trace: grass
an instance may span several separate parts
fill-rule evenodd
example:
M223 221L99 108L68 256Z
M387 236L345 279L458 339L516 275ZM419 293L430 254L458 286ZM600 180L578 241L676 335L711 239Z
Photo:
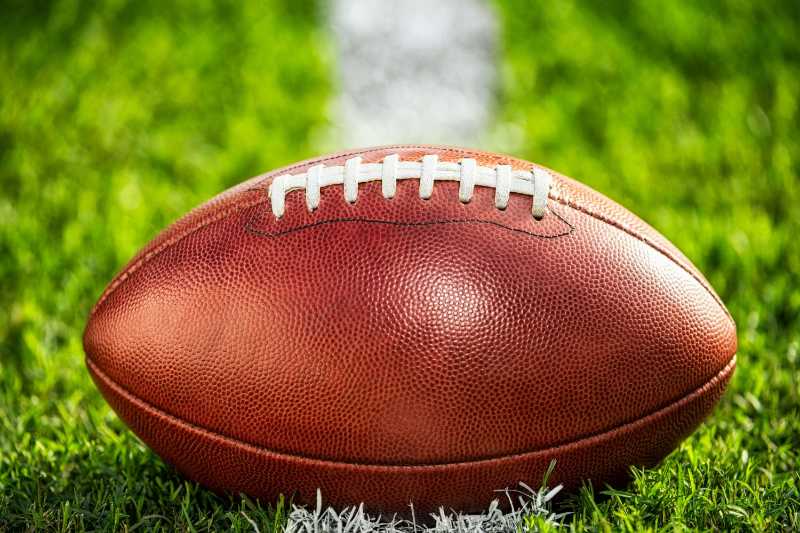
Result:
M248 176L314 154L325 144L332 67L316 6L306 2L105 2L97 5L67 1L5 3L0 23L0 316L0 530L235 530L274 530L288 511L285 503L216 496L179 477L126 430L95 389L84 369L80 336L87 312L112 274L163 226L206 198ZM503 90L498 103L499 122L488 144L556 168L583 181L628 206L673 240L707 274L739 324L739 369L715 416L656 469L638 471L629 487L593 493L587 489L559 504L574 530L800 529L800 192L800 12L792 2L551 3L533 8L523 0L498 5L503 29Z

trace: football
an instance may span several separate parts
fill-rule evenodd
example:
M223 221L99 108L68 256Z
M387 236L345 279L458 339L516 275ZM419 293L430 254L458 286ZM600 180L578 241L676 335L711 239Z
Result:
M498 154L458 148L415 145L354 150L305 161L244 181L187 214L149 243L110 283L91 312L83 339L89 373L113 409L144 442L187 477L217 491L246 494L273 502L281 493L297 502L314 501L317 489L334 505L365 503L370 509L390 511L444 507L475 511L498 497L497 490L523 483L538 487L555 459L548 485L617 484L627 479L630 465L655 465L702 422L719 399L734 370L737 341L733 319L705 278L668 240L624 208L580 183L533 163Z

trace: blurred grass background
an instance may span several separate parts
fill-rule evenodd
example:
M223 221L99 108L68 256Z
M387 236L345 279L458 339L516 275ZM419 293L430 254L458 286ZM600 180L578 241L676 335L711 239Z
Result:
M113 273L164 226L211 195L247 177L328 149L337 142L326 137L334 67L321 7L312 1L204 2L111 1L96 3L65 1L2 1L0 21L0 530L130 529L201 530L210 528L252 530L251 519L264 531L281 522L281 504L215 496L180 478L135 439L107 407L85 372L80 337L86 314ZM739 325L739 367L730 391L711 420L658 468L638 473L630 487L597 495L586 490L564 503L572 528L800 529L800 245L800 7L795 1L553 2L534 7L522 0L497 2L502 29L502 89L497 104L498 124L487 136L486 145L539 162L581 180L630 208L670 238L702 269L728 305Z

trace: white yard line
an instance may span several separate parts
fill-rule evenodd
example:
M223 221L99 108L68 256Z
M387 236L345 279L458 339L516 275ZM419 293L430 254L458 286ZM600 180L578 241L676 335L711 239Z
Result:
M343 146L365 146L403 142L475 145L482 139L490 123L498 75L496 63L497 23L493 9L483 0L333 0L328 17L336 44L339 93L335 111L334 143Z
M561 486L549 491L545 489L535 490L521 483L518 489L501 491L498 498L481 514L466 514L440 508L438 512L420 516L413 512L413 506L409 510L410 518L402 519L395 515L387 517L371 514L361 506L355 506L337 511L330 507L323 507L321 492L317 491L317 502L315 507L292 506L284 533L334 533L338 532L357 533L502 533L531 531L526 524L526 519L535 516L557 528L568 514L550 512L551 500L560 492ZM505 500L506 512L502 511L499 504L501 499Z

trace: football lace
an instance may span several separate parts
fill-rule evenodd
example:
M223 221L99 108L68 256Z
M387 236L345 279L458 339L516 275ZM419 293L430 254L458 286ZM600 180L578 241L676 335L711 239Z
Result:
M499 165L493 167L479 166L474 158L464 158L457 162L442 162L436 154L426 155L415 161L401 161L397 153L385 156L381 163L362 163L362 157L354 157L346 160L343 166L314 165L302 174L284 174L275 177L269 187L271 209L276 219L284 216L286 192L304 189L307 208L311 212L320 206L320 188L335 185L343 185L344 199L351 204L357 201L359 183L381 181L383 198L390 199L395 196L398 180L419 179L419 197L428 200L432 195L435 181L459 181L459 200L465 204L471 200L475 186L488 187L495 189L495 206L502 211L507 207L511 192L532 197L532 216L538 220L544 217L547 207L547 201L553 177L546 170L534 167L530 170L515 170L509 165Z

